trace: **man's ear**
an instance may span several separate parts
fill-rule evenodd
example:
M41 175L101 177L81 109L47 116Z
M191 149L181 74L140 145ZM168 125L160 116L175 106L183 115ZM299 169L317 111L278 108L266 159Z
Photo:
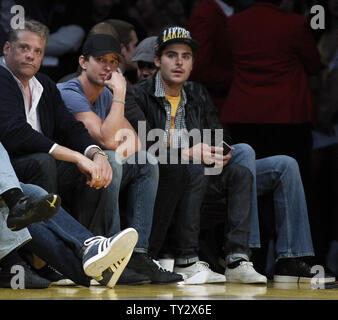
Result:
M79 58L79 61L78 59L80 67L84 70L86 70L87 66L87 65L86 61L87 62L82 54Z
M160 58L160 56L159 58L156 54L154 57L154 63L157 68L160 68L161 63Z
M120 43L121 53L121 55L124 59L126 56L126 54L128 50L126 46L122 43Z
M7 41L6 41L3 47L3 54L5 57L9 54L10 48L10 43Z

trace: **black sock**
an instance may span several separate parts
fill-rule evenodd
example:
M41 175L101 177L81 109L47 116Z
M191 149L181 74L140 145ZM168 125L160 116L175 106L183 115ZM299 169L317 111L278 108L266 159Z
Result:
M240 264L240 262L244 261L248 261L242 258L240 259L235 261L227 265L228 268L233 269L239 266Z
M5 202L9 209L11 209L18 201L18 200L24 196L24 193L18 188L13 188L9 190L8 190L2 194L1 195L1 196Z

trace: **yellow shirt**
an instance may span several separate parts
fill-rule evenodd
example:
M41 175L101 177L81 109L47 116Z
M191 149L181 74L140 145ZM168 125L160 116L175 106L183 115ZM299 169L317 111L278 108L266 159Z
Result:
M171 112L170 131L170 135L168 139L168 146L170 146L172 134L175 127L175 119L176 115L180 100L181 100L181 95L180 95L176 97L166 95L167 100L168 100L171 105Z

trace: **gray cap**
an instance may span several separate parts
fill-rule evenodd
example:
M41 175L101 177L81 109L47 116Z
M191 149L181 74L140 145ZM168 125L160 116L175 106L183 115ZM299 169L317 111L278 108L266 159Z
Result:
M136 62L138 61L142 61L152 63L154 62L155 48L154 50L156 40L157 38L156 36L152 36L144 39L138 44L135 50L134 57L133 55L132 61Z

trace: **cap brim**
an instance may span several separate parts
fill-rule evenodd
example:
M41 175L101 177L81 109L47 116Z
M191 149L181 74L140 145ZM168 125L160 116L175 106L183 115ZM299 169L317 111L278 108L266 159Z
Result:
M168 40L160 45L158 49L161 49L165 47L170 44L180 42L180 43L184 43L190 46L193 51L195 51L197 50L199 46L198 42L192 39L176 38Z
M107 54L113 53L117 55L120 62L124 60L123 59L120 53L115 51L109 50L103 50L99 51L89 54L94 57L99 57L103 56Z
M150 57L150 55L148 54L142 53L144 54L140 54L132 58L133 63L134 62L141 61L152 63L154 63L154 56Z
M89 54L95 57L104 56L102 55L113 53L119 55L120 55L120 53L112 50L99 50L101 51L96 51L92 53Z

